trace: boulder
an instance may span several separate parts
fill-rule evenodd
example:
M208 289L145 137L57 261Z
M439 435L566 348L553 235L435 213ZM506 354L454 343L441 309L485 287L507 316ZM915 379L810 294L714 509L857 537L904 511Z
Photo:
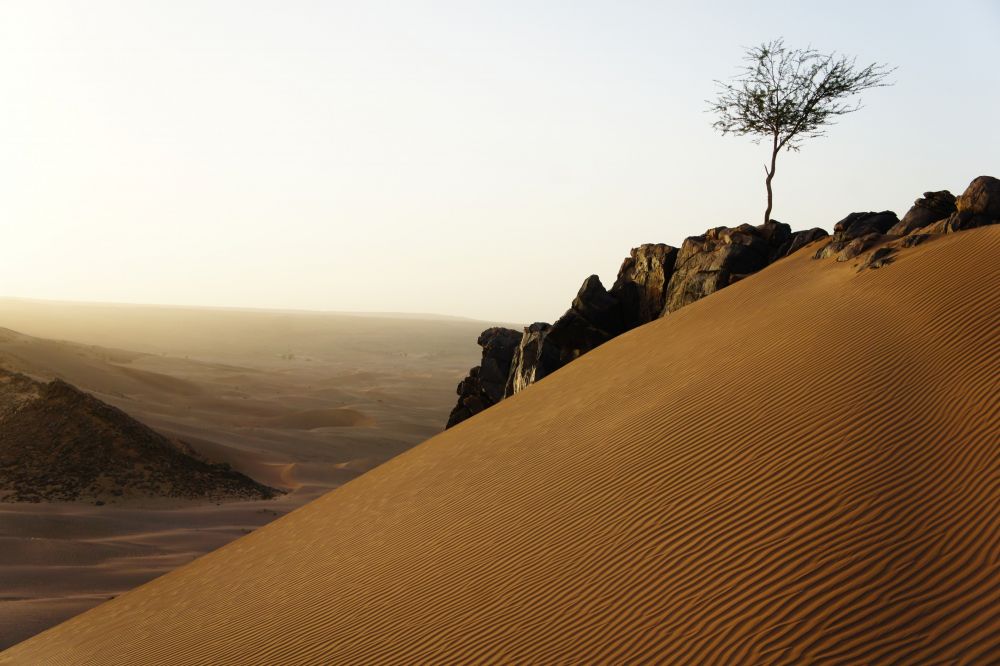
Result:
M610 291L611 295L618 299L621 305L623 327L628 330L649 322L659 317L665 304L668 284L673 273L678 249L664 244L644 244L631 250L630 255L623 262L615 282Z
M892 227L900 221L894 212L890 211L880 212L858 212L852 213L834 225L833 240L852 240L871 233L885 234Z
M988 176L980 176L973 180L965 191L956 201L956 212L950 215L945 226L945 232L953 232L1000 223L1000 179Z
M471 369L468 376L459 383L456 391L459 396L458 402L451 413L446 427L451 427L480 412L503 399L515 352L521 340L522 334L515 330L499 327L493 327L482 332L477 341L483 349L481 365Z
M787 248L782 256L787 256L793 254L803 247L816 241L826 237L829 235L823 228L816 227L806 230L801 230L793 233Z
M886 233L896 236L904 236L915 230L926 226L939 220L947 218L956 211L956 199L948 190L925 192L922 197L915 200L914 204L901 220L890 228Z
M700 236L686 238L678 253L673 273L668 286L668 292L662 315L673 312L767 266L772 261L789 245L792 237L790 226L774 221L758 227L746 224L732 228L720 227L710 229Z
M891 228L896 225L899 221L895 213L891 211L880 212L858 212L852 213L834 225L834 232L827 244L817 250L814 256L816 260L835 256L838 261L844 261L852 259L877 242Z
M514 353L510 372L503 397L508 397L522 390L531 384L543 378L560 367L560 351L548 338L548 333L552 327L549 323L537 322L525 328L520 342Z

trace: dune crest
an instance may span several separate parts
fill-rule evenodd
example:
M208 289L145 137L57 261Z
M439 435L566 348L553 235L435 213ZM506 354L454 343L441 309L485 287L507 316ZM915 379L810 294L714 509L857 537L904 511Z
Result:
M1000 660L1000 620L996 544L1000 542L1000 390L1000 225L942 236L896 253L894 262L875 272L798 253L672 314L613 339L549 377L247 537L37 636L0 655L0 664L236 664L593 663L772 664L990 663Z

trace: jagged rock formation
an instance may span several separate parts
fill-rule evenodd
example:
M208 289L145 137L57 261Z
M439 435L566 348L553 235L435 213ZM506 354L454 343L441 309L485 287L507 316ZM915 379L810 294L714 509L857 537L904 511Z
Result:
M628 330L649 322L659 317L666 301L668 285L672 276L678 253L678 248L663 244L645 244L631 250L630 256L625 259L619 271L617 279L610 291L621 303L624 329Z
M553 372L561 366L559 349L548 338L548 333L551 329L551 325L543 322L537 322L525 328L520 343L515 350L507 385L503 397L509 397Z
M662 314L673 312L767 266L782 255L782 249L786 251L792 240L791 228L786 224L774 221L756 227L745 223L733 228L721 227L710 229L701 235L686 238L678 253L674 270L668 287L668 294Z
M956 211L956 199L948 190L925 192L922 197L915 200L914 204L901 220L887 231L887 235L904 236L917 229L921 228L939 220L947 218Z
M605 289L598 276L589 276L582 285L569 310L553 324L536 323L526 328L514 359L505 397L512 395L576 358L626 331L658 318L667 296L666 288L672 274L678 249L664 244L644 244L633 249L623 262L611 290Z
M686 239L679 249L664 244L647 244L634 248L622 264L615 284L607 291L596 274L586 278L569 310L552 325L537 322L520 334L506 329L489 329L506 331L501 353L484 349L483 366L474 368L458 388L460 399L448 422L448 427L519 391L620 334L686 306L824 238L829 239L814 252L814 259L833 257L839 262L860 258L859 271L884 267L893 261L896 248L916 245L935 234L1000 223L1000 180L981 175L957 199L947 191L925 192L901 220L891 211L852 213L835 224L832 236L820 227L793 232L788 225L775 221L757 226L717 227ZM496 362L489 371L491 391L483 389L483 369L493 356ZM505 367L509 367L502 394L495 398L499 375Z
M560 365L564 365L618 335L624 330L621 302L606 290L597 275L591 275L583 283L569 310L552 325L547 334L547 339L558 349Z
M211 464L200 459L183 445L171 441L119 410L61 380L42 383L21 374L0 370L0 501L38 501L112 500L117 498L162 497L215 500L228 499L267 499L279 494L276 490L257 483L225 465Z
M494 327L483 331L477 341L483 349L481 365L471 369L469 375L458 384L457 391L459 398L458 403L449 416L448 428L478 413L503 399L514 355L522 336L516 330L500 327Z
M609 291L595 274L586 278L567 312L552 324L537 321L518 335L509 329L488 329L479 340L484 349L482 364L471 370L458 386L459 399L448 420L448 428L516 393L582 355L623 333L701 298L761 269L826 234L821 228L792 233L788 224L773 221L765 225L712 228L702 235L688 238L680 249L664 244L646 244L633 248L622 264L615 282ZM496 378L508 364L507 352L514 334L520 338L509 355L509 369L503 393L498 399L495 394ZM490 378L486 382L493 390L484 389L484 370L488 365ZM493 342L496 331L504 331L501 343Z

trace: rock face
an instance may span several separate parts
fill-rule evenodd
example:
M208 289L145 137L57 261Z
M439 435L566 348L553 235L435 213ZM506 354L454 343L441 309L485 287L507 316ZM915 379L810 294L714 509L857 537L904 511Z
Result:
M1000 223L1000 179L988 176L980 176L973 180L966 190L956 201L956 212L949 216L946 228L947 233Z
M606 342L624 331L621 302L607 291L597 275L591 275L583 283L569 310L552 325L547 334L547 339L558 349L560 366L565 364Z
M814 258L821 259L832 257L836 257L837 261L846 261L856 257L876 243L894 226L900 222L895 213L890 210L880 212L860 212L852 213L840 221L836 223L831 240L817 251Z
M628 330L649 322L659 317L665 305L668 285L674 270L678 249L664 244L645 244L631 250L629 257L624 260L610 293L621 302L624 329Z
M548 333L552 327L547 323L537 322L525 328L520 343L515 350L507 385L503 397L509 397L561 367L559 350L548 338Z
M457 390L459 396L458 403L449 416L447 427L451 427L493 405L503 399L515 352L521 340L521 334L513 329L494 327L482 332L477 341L483 349L481 364L471 369L468 376L459 383Z
M42 383L21 374L0 370L0 501L64 501L162 497L211 500L234 499L265 499L280 494L274 489L261 485L224 465L207 463L182 444L171 441L121 411L60 380Z
M948 190L925 192L922 197L917 199L914 204L901 220L887 231L888 235L904 236L915 230L926 226L939 220L947 218L956 211L956 199Z
M668 285L668 293L662 314L673 312L765 267L786 252L792 241L791 229L788 225L774 221L756 227L746 224L732 228L720 227L710 229L701 235L687 238L678 252L673 274Z

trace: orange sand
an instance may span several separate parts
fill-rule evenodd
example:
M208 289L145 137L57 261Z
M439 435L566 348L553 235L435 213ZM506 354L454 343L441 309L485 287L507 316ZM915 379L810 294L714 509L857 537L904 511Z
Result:
M743 664L996 663L1000 655L1000 226L941 237L901 253L895 264L858 274L850 264L811 260L805 250L732 287L600 347L527 391L401 455L268 526L2 653L0 662L22 664L401 664L466 662Z

